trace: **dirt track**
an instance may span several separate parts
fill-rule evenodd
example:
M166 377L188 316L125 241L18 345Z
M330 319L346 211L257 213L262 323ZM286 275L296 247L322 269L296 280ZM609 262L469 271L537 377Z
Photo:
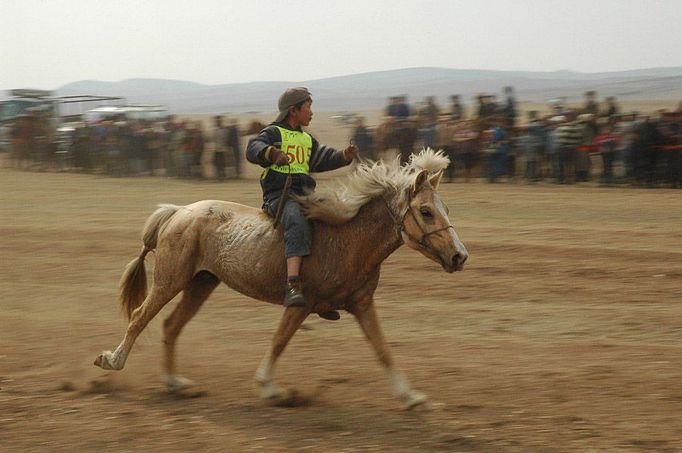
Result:
M403 413L353 319L347 313L337 324L311 318L292 340L275 373L280 385L295 387L311 398L309 406L277 409L260 404L252 379L282 309L253 301L220 287L179 339L180 372L199 384L199 391L182 397L166 394L160 379L160 322L169 312L170 304L137 343L124 371L112 373L93 367L92 361L101 350L116 347L125 328L116 303L117 283L124 265L139 251L141 227L158 202L184 204L209 197L259 205L257 180L218 184L147 178L121 179L86 175L22 172L0 169L0 451L280 451L294 449L314 451L597 451L682 451L682 240L680 191L613 188L467 184L444 185L441 191L471 258L465 272L450 275L414 251L402 248L386 262L377 296L378 310L397 362L417 389L430 395L431 412Z

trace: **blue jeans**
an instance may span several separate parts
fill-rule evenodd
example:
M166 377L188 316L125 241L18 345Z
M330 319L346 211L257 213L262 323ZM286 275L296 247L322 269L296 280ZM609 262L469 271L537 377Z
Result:
M285 257L305 256L310 255L312 240L312 233L310 224L301 211L300 205L291 198L288 198L282 212L281 223L284 227ZM270 216L275 217L281 198L266 201L263 208Z

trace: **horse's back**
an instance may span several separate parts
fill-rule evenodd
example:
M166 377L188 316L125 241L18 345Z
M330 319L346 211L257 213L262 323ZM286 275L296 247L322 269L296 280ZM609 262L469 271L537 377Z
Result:
M172 241L184 240L193 241L194 239L203 240L219 237L223 240L231 242L241 236L256 234L260 236L267 232L274 232L271 219L260 209L233 202L218 200L203 200L184 206L178 206L176 211L164 227L162 236L171 237Z
M234 202L219 200L203 200L181 207L192 212L196 215L210 216L220 212L224 213L231 212L259 217L266 219L267 215L260 209Z

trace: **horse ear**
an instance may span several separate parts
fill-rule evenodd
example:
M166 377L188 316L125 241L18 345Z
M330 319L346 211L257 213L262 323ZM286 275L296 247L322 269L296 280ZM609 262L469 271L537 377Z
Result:
M428 179L428 170L424 169L422 169L417 175L413 184L412 189L412 193L413 195L417 193Z
M430 178L429 181L431 185L434 189L435 190L437 189L439 185L443 175L443 170L441 169Z

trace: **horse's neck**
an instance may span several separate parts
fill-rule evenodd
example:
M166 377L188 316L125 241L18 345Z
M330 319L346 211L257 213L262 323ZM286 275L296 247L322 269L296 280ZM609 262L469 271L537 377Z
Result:
M379 267L383 261L402 245L402 239L397 230L395 223L386 203L382 198L378 197L362 207L356 217L347 224L348 231L353 237L353 243L351 248L357 256L361 257L361 272L368 272Z

